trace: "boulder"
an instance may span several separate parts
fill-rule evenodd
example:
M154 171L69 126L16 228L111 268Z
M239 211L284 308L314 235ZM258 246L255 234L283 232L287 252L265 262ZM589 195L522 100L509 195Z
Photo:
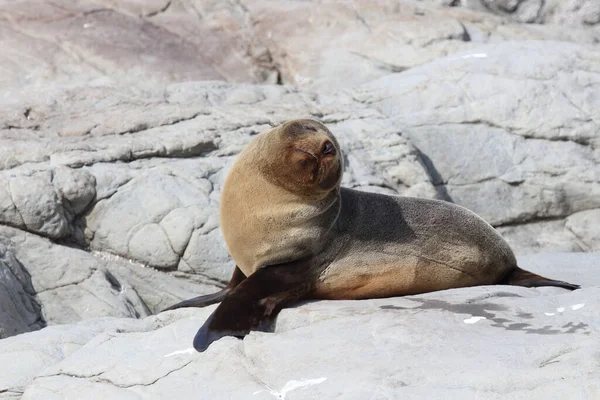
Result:
M397 75L391 75L362 86L355 97L386 115L423 155L428 172L437 190L449 200L468 207L509 236L520 230L503 228L552 220L557 222L551 234L559 247L579 250L581 241L565 226L565 218L578 212L595 210L600 207L600 171L597 155L600 101L600 92L596 89L600 79L599 53L594 48L559 42L519 41L488 45L439 60Z
M45 326L45 322L41 312L41 308L35 297L35 291L33 287L29 273L24 267L14 256L7 246L6 240L0 236L0 286L3 290L0 290L0 339L26 332L39 329Z
M0 325L3 337L41 328L46 325L72 323L95 317L117 317L144 318L184 299L216 291L221 286L200 281L181 280L150 268L107 253L87 251L54 243L48 239L12 228L0 227L0 271L3 285L8 289L1 294Z

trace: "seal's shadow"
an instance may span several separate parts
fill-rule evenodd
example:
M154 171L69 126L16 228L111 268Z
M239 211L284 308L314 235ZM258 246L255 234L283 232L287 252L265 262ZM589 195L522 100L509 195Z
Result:
M403 307L392 305L384 305L379 308L383 310L437 310L446 311L458 314L465 314L484 317L493 322L491 326L504 329L510 331L522 331L528 334L550 335L579 333L590 334L589 325L581 322L576 324L571 322L560 327L554 327L550 325L546 325L540 328L535 327L528 323L521 321L528 320L535 318L532 313L517 312L514 317L520 321L516 321L501 317L496 316L492 311L506 311L509 307L491 303L473 303L453 304L443 300L416 298L410 298L411 301L415 301L421 303L418 307ZM498 297L520 297L522 296L510 293L501 293Z

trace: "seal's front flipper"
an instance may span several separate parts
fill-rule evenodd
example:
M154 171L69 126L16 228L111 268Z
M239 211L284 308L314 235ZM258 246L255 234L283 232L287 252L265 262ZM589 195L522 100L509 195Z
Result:
M273 330L275 319L281 309L295 301L308 297L313 287L310 269L305 263L295 262L261 268L250 276L228 294L199 330L194 339L194 346L197 351L202 352L208 348L211 343L225 336L231 336L242 338L253 330L269 332Z
M222 301L230 291L239 285L246 277L238 267L236 266L229 283L225 288L215 293L200 296L180 302L161 311L162 312L187 307L202 307Z
M541 276L522 269L517 267L509 273L500 284L504 284L528 287L537 287L550 286L559 287L570 290L580 289L579 285L568 283L563 281L559 281L547 278Z

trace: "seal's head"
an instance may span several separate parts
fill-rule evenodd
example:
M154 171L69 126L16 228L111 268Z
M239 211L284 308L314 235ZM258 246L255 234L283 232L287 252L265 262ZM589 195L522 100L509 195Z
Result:
M263 170L261 171L268 179L290 191L298 194L315 195L323 194L339 187L343 171L343 159L339 144L336 139L326 126L319 122L308 119L298 119L289 121L265 133L265 140L261 154Z

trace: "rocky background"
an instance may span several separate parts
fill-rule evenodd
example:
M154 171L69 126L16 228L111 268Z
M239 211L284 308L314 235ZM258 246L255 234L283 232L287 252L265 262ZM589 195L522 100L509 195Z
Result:
M600 2L593 0L360 0L350 1L94 0L0 1L0 399L117 398L311 399L470 398L600 398L600 168ZM346 156L345 186L386 193L444 199L471 208L496 227L513 247L523 268L584 286L573 293L555 288L478 287L403 298L347 302L311 302L282 312L275 334L253 333L243 341L225 338L201 354L189 350L194 333L214 307L152 315L180 300L217 290L227 282L233 267L219 232L217 209L221 184L236 154L253 136L275 124L300 116L322 120L340 140Z

